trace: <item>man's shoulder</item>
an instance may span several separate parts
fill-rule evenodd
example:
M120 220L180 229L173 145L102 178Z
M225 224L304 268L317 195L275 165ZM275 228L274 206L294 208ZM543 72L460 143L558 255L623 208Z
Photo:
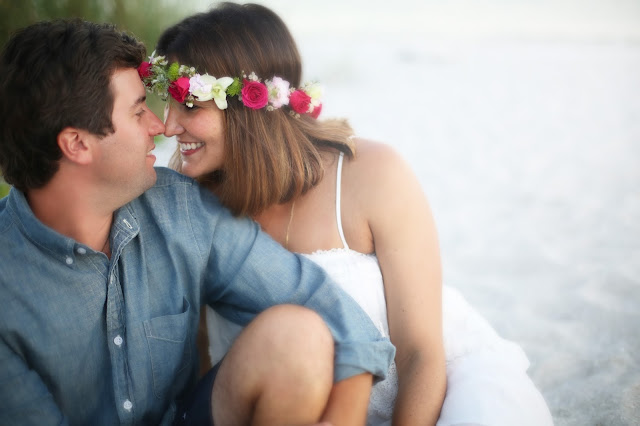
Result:
M183 215L189 215L191 211L205 208L212 213L217 213L221 207L216 197L191 178L180 174L173 170L162 167L156 167L157 178L156 183L139 197L129 203L130 208L139 211L149 211L153 215L166 214L174 218Z
M8 195L0 199L0 234L4 233L13 223L9 216L9 207L8 202L10 195Z
M18 196L16 188L12 188L10 194L0 200L0 271L3 271L0 275L0 287L4 286L6 281L14 272L20 268L24 268L24 263L17 261L17 255L22 249L26 241L25 236L14 211L15 207L15 200L10 199Z
M173 201L177 198L182 198L185 193L197 193L201 191L197 182L191 178L166 167L155 167L157 178L155 184L139 197L139 200L153 200L162 202Z
M196 185L196 182L191 178L187 176L181 174L171 169L164 167L155 167L157 178L156 182L153 188L160 188L168 186L184 184L182 185Z
M8 195L0 199L0 214L3 214L5 211L7 207L7 205Z
M130 206L156 206L168 204L171 205L183 200L187 193L198 192L199 188L197 182L190 178L165 167L155 167L157 178L155 184L134 200L129 203Z

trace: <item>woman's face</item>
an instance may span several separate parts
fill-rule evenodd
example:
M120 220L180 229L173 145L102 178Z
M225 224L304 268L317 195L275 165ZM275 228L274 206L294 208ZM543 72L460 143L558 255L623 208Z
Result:
M223 112L216 106L213 100L204 102L194 102L194 106L189 108L172 100L167 103L165 110L165 136L169 137L176 136L182 159L182 174L195 178L220 169L224 160L224 144L225 140Z

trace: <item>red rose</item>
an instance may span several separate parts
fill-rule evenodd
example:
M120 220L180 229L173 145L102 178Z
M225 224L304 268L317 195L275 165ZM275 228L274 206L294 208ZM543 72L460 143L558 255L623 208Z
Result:
M243 86L241 90L242 103L247 107L253 109L260 109L266 106L268 102L268 90L266 85L256 81L252 81L244 79L243 82Z
M147 62L142 62L138 68L137 69L139 75L141 79L151 76L151 63Z
M296 90L290 95L289 104L294 111L299 114L304 114L308 112L311 100L311 97L301 90Z
M185 99L189 92L190 83L188 77L183 77L179 78L175 81L170 84L168 91L175 100L180 103L184 103Z
M322 104L318 104L320 105L314 107L313 111L311 112L311 116L315 119L317 119L320 114L322 110Z

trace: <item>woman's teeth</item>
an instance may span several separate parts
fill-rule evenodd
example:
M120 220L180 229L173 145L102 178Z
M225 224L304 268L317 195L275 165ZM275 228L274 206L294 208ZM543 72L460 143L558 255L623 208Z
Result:
M182 152L194 150L204 146L204 143L200 142L196 143L180 143L180 151Z

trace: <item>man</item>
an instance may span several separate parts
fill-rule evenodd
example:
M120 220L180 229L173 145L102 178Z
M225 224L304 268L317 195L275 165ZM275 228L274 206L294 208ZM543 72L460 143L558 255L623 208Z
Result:
M164 132L163 123L147 108L144 89L136 71L144 56L144 46L109 26L75 20L37 23L19 32L8 42L0 59L0 168L13 189L0 205L0 424L198 424L202 418L221 424L303 424L324 420L348 421L350 398L369 392L372 375L384 377L394 353L393 345L380 335L356 303L338 289L318 267L298 256L292 255L261 233L253 222L234 218L193 181L166 169L154 169L153 137ZM226 356L195 388L198 361L195 344L200 306L207 302L227 318L248 325Z

